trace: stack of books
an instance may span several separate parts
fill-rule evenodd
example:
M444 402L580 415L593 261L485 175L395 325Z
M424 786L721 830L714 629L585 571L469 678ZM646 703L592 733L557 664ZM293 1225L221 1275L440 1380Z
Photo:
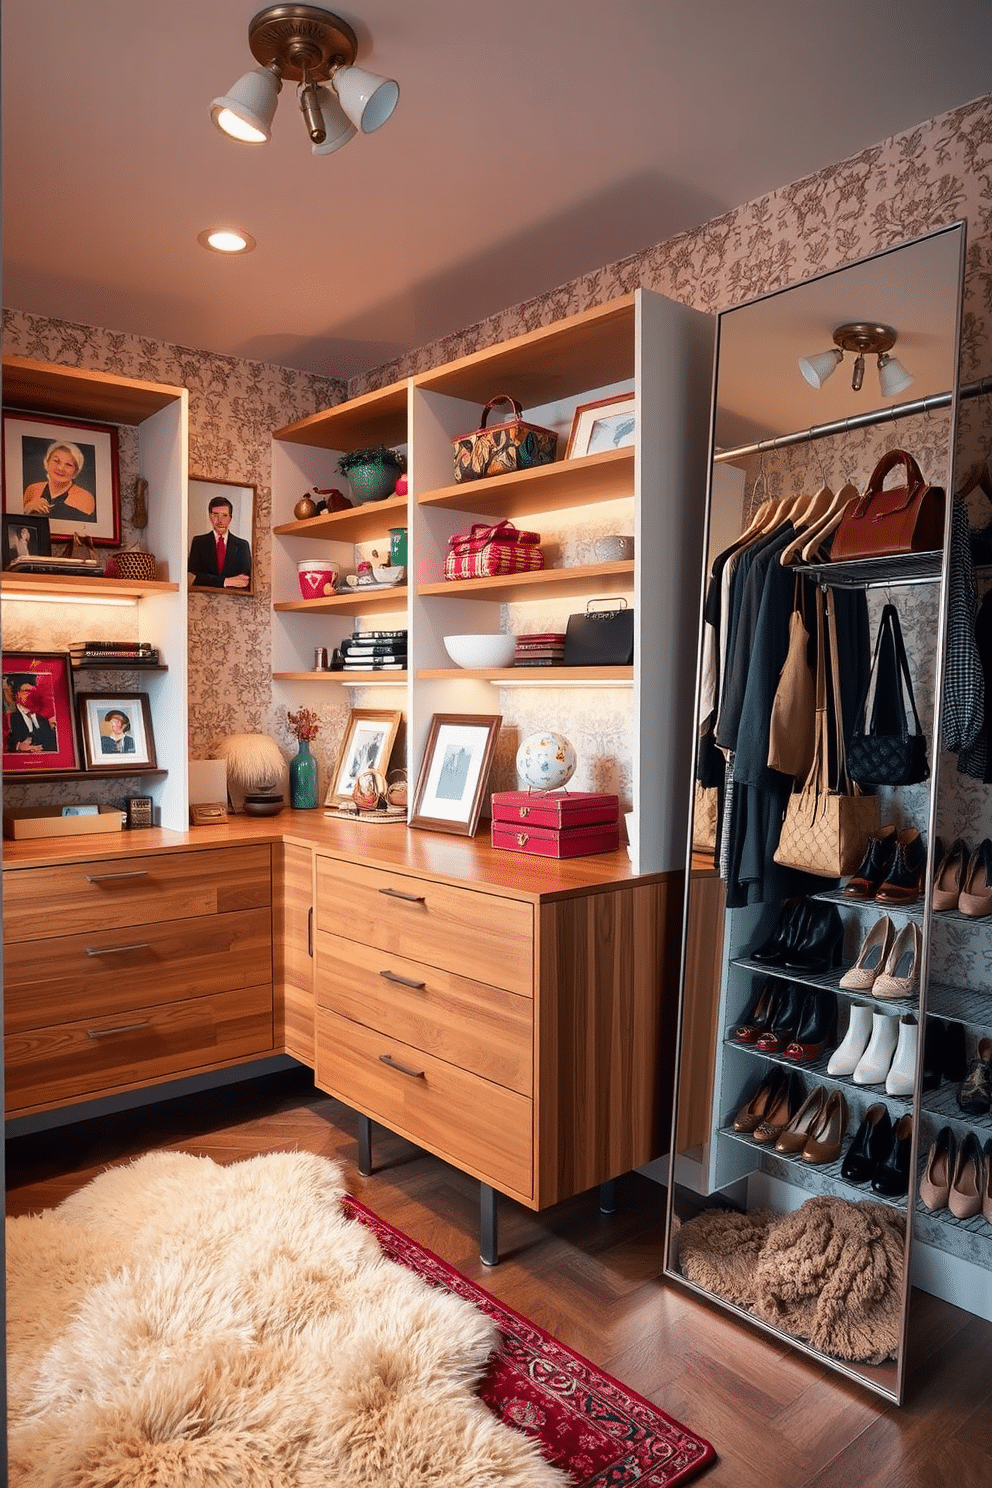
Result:
M357 631L340 645L344 656L344 670L366 671L405 670L407 665L407 630L379 630Z
M517 640L514 663L516 667L527 666L562 666L564 661L565 632L549 632L520 635Z
M103 640L87 640L76 643L70 643L69 650L72 666L76 668L107 666L118 668L124 664L135 667L159 665L159 651L148 642Z

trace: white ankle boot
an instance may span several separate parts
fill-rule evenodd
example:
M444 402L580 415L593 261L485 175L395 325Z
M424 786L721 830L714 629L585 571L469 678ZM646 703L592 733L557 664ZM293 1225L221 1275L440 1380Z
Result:
M852 1004L850 1008L848 1028L843 1041L830 1057L827 1068L827 1073L832 1076L850 1076L856 1068L867 1047L871 1035L874 1009L864 1004Z
M918 1036L918 1024L914 1017L907 1015L899 1020L898 1040L885 1083L886 1093L892 1096L911 1096L914 1092Z
M899 1022L898 1017L879 1012L872 1012L872 1032L866 1049L853 1072L854 1084L864 1085L881 1084L885 1079L890 1067L898 1038Z

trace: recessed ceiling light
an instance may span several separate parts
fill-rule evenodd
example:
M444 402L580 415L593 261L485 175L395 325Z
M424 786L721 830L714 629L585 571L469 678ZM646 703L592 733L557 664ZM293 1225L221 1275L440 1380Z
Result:
M205 230L198 235L197 241L204 247L215 252L227 254L237 254L249 252L256 246L254 238L240 229L223 228Z

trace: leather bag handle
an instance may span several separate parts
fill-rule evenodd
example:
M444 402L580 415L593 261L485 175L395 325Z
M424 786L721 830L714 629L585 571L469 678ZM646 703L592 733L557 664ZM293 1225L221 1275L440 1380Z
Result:
M874 469L865 492L849 509L855 518L876 520L909 507L920 491L925 490L927 484L915 459L906 451L896 449L890 451L879 460ZM882 492L885 480L891 471L901 465L906 471L905 500L899 505L880 512L873 518L870 514L872 501Z
M483 408L481 420L481 429L486 427L489 414L494 407L501 403L508 403L512 406L514 418L518 420L522 418L522 408L520 402L508 395L495 395Z

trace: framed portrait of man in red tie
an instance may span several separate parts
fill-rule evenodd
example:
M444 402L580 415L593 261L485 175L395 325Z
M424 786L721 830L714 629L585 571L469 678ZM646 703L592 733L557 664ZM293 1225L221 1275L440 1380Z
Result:
M50 771L78 771L81 766L76 734L71 663L68 653L29 653L4 651L2 658L2 760L4 773L40 773Z
M216 594L251 595L254 591L254 565L253 560L255 487L190 477L188 484L188 515L190 540L187 566L189 588Z

